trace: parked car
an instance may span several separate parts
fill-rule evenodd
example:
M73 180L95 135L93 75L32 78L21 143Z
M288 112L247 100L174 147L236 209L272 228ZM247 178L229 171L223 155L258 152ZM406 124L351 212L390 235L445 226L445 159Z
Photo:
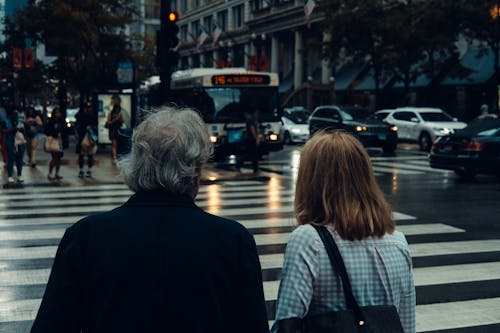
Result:
M430 156L430 164L432 168L452 170L461 177L472 177L478 174L495 174L500 177L500 119L483 119L485 120L476 121L465 128L454 133L448 136L438 138L432 149Z
M309 137L309 127L307 121L308 121L309 113L302 111L295 111L295 112L285 115L281 118L283 126L282 126L280 135L283 139L284 144L291 144L301 142L305 142Z
M398 136L400 140L411 141L418 142L422 151L429 151L437 138L454 133L455 130L462 129L468 125L463 122L458 122L456 118L452 118L449 114L438 108L428 108L407 107L403 108L398 108L389 113L385 118L385 121L398 127Z
M385 153L392 153L396 150L398 136L397 131L397 127L384 122L376 118L374 114L365 109L358 107L343 107L332 105L327 106L322 106L318 107L314 110L309 118L309 126L310 136L314 135L314 133L320 130L331 130L342 129L355 134L366 147L381 147Z

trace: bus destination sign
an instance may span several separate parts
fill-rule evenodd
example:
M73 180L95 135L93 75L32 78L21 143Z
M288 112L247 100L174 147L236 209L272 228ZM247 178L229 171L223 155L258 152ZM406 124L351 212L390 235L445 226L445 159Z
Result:
M243 74L239 75L235 74L230 74L226 75L214 75L212 78L212 84L217 86L234 85L269 85L270 81L270 77L266 75L247 75Z

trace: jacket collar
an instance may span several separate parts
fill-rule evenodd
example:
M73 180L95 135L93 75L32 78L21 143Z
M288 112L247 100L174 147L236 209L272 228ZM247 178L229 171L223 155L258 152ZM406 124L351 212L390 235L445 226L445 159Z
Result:
M124 205L125 206L176 206L197 207L193 200L194 199L187 195L176 194L165 190L153 190L149 191L135 192Z

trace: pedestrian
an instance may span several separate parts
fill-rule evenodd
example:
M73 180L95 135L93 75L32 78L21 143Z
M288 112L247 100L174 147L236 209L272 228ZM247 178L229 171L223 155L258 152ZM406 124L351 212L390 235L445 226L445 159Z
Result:
M76 146L76 152L79 156L78 162L79 164L79 178L90 177L92 176L92 169L94 160L95 148L97 148L97 137L96 137L98 122L97 115L93 110L91 102L86 102L84 110L80 110L75 116L75 134L77 143ZM81 143L85 140L92 140L93 145L83 144ZM84 174L84 168L85 156L87 156L87 170Z
M6 138L6 134L1 131L0 132L0 150L2 157L3 163L5 168L7 164L7 157ZM0 102L0 113L0 123L7 121L7 112L1 101Z
M238 160L237 168L240 169L246 159L250 160L252 163L253 174L258 174L259 170L258 162L260 157L259 150L260 141L259 126L258 118L260 110L255 108L253 112L245 113L246 130L244 138L245 156Z
M415 293L410 252L405 236L395 229L391 210L376 182L369 157L362 144L352 135L345 132L338 131L329 133L317 133L302 149L295 193L295 213L299 226L291 235L286 248L277 304L276 317L272 332L284 333L301 331L295 324L300 325L303 318L346 309L345 290L333 270L321 239L314 226L325 226L333 238L344 261L355 299L360 307L376 305L395 305L405 333L415 333Z
M41 115L35 109L31 104L27 111L23 120L26 135L27 145L27 153L29 161L29 165L32 167L36 167L37 161L36 155L40 137L43 129L43 123Z
M26 141L23 133L19 125L19 113L16 108L7 113L7 118L2 122L0 127L2 132L5 136L5 144L7 152L7 169L8 183L10 184L14 183L13 172L15 164L17 173L17 182L21 183L25 182L22 176L24 153L26 149Z
M117 94L112 96L113 107L111 111L108 115L105 125L109 132L109 138L112 144L112 158L113 164L117 164L117 150L118 144L119 130L123 124L123 119L121 105L120 107L121 102L120 98Z
M119 163L124 181L135 194L123 205L111 211L86 217L67 229L60 243L43 299L31 332L71 333L82 332L137 332L230 333L262 333L269 332L263 290L261 268L253 236L237 222L208 214L195 204L194 199L198 193L202 168L213 150L206 125L198 114L187 109L164 108L150 116L134 130L131 153Z
M63 153L62 137L67 129L66 124L59 107L54 107L51 114L51 117L49 118L45 127L45 133L47 136L47 140L50 137L56 140L59 144L58 149L55 149L48 152L51 154L51 159L49 163L49 172L47 177L50 181L63 179L63 177L59 174L60 170L61 162L64 152ZM46 148L47 148L47 141L46 144Z

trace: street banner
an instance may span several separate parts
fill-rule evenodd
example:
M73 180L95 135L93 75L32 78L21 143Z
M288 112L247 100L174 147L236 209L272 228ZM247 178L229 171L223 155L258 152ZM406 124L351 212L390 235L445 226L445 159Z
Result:
M216 47L219 39L221 36L223 32L223 31L219 26L218 24L214 24L213 41L213 46Z
M304 12L305 14L305 21L309 29L311 26L311 16L316 4L314 0L305 0Z
M24 60L25 68L29 69L34 67L35 60L34 49L32 48L27 48L25 49L24 50Z
M201 48L204 43L207 39L209 37L207 33L203 27L200 28L201 32L198 37L198 41L197 48L198 51L202 49Z
M22 68L23 56L23 50L19 48L14 48L13 51L13 68L17 70L19 70Z
M126 84L133 83L134 76L134 72L133 63L131 62L119 62L117 65L117 82L120 84Z

